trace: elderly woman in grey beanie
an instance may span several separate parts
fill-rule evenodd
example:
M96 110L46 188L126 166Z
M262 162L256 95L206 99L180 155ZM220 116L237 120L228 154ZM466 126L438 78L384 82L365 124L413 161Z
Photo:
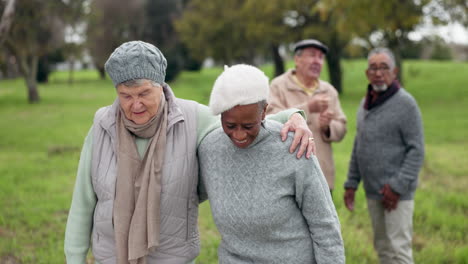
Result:
M121 264L136 263L179 264L191 263L199 253L199 239L197 224L199 198L197 193L198 169L197 149L200 141L208 132L219 125L219 118L212 115L207 107L191 101L176 98L171 89L164 81L167 63L162 53L153 45L139 41L132 41L123 44L112 53L105 65L106 70L116 87L117 97L112 105L99 109L95 115L93 124L85 140L80 159L74 193L66 227L64 248L68 264L84 263L91 243L94 259L101 264ZM296 143L300 141L300 153L308 148L306 155L310 155L312 145L307 139L311 134L302 118L293 110L276 117L284 121L292 113L293 122L288 121L285 130L296 126Z
M296 159L288 153L288 142L282 142L279 136L281 127L279 123L265 119L269 87L268 78L258 69L252 66L240 64L227 68L216 80L210 97L210 107L214 115L221 114L222 127L215 130L206 136L200 144L199 153L201 185L201 199L208 198L215 223L222 237L218 250L219 263L325 263L334 264L345 263L344 250L339 221L326 181L316 158L309 159Z

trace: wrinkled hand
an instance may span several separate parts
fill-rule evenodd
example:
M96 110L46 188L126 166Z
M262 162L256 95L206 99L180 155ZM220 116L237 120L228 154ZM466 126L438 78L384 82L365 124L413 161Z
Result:
M354 209L355 191L357 190L350 188L346 188L344 196L344 201L345 205L348 210L353 211Z
M319 114L319 124L321 129L324 130L324 131L329 129L329 127L330 123L333 118L334 114L332 112L328 111L324 111Z
M313 135L308 127L306 122L303 117L298 113L294 113L290 118L284 125L280 133L283 142L287 139L288 133L290 131L294 132L294 138L290 147L290 153L293 153L297 148L300 143L299 149L297 153L297 158L300 158L306 152L306 159L310 158L311 154L315 154L315 144L313 140Z
M321 93L316 95L315 95L310 98L308 103L309 111L312 112L323 112L328 108L329 102L329 96L325 93Z
M380 192L383 196L382 203L384 208L389 211L396 209L400 198L400 195L392 190L389 184L385 184L381 190Z

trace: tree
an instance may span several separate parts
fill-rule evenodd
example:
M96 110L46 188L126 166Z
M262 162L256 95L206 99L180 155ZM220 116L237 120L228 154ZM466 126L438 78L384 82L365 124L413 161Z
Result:
M329 46L330 51L327 55L328 69L331 83L340 93L342 89L341 81L342 73L341 62L342 52L348 42L351 38L351 32L347 30L338 31L337 26L337 19L346 14L346 10L339 10L336 5L326 5L324 1L288 0L271 3L265 0L258 0L256 1L248 1L244 6L245 20L249 24L247 28L248 37L253 38L256 43L266 43L272 47L273 56L275 64L275 76L284 72L284 64L277 51L279 46L283 45L303 39L312 38L318 39Z
M468 4L466 0L433 0L424 6L423 12L430 20L433 24L440 25L445 25L449 23L458 22L465 26L468 26Z
M48 82L48 78L51 71L51 65L64 61L64 58L63 49L60 47L50 52L40 57L39 56L37 71L36 77L36 81L39 83L46 83Z
M406 47L412 45L408 38L408 34L416 28L424 19L428 19L435 24L446 24L456 21L466 25L468 24L468 6L465 0L412 0L408 1L402 0L362 0L358 1L340 0L324 0L325 4L331 7L340 9L342 14L344 10L346 15L337 16L337 27L339 33L348 32L353 32L355 35L367 40L370 47L379 46L387 46L394 52L397 66L400 69L398 78L403 82L403 74L402 52Z
M217 61L225 64L229 64L236 61L253 62L255 55L255 44L246 35L246 25L243 20L242 12L233 12L233 10L241 10L245 0L215 0L211 1L197 0L192 0L185 9L181 18L174 23L181 39L186 45L195 58L201 60L205 58L210 57Z
M105 74L104 65L111 53L120 45L124 42L132 40L141 39L143 35L145 19L144 0L131 1L123 0L92 0L90 6L90 11L88 15L86 35L87 39L86 43L94 62L95 66L98 70L102 79L106 76Z
M285 69L284 61L279 52L280 46L289 42L294 41L294 36L293 25L285 23L285 20L290 14L288 9L289 1L277 1L259 0L257 1L246 1L241 11L244 18L242 20L247 24L246 29L246 37L256 44L256 52L265 55L270 54L274 64L274 76L277 76L283 73Z
M28 98L29 103L35 103L40 101L36 78L37 76L39 58L45 56L58 48L64 43L64 28L67 23L67 16L70 12L72 6L71 2L76 4L78 1L70 1L52 0L48 1L34 0L16 0L14 11L9 13L11 18L9 30L5 34L1 34L3 43L0 42L1 46L14 56L21 74L24 77L27 88ZM8 13L9 4L14 2L10 0L2 11L3 14ZM2 17L2 25L4 21Z
M90 6L90 10L86 35L87 37L87 46L93 59L94 63L102 78L105 78L104 65L111 53L120 45L124 42L134 40L142 40L153 44L159 48L163 53L168 61L168 66L166 72L166 82L175 78L179 72L190 64L191 68L199 69L201 63L193 61L185 46L181 42L174 28L173 22L182 12L187 0L139 0L135 1L119 0L93 0Z
M168 61L168 65L166 71L166 81L170 81L176 78L176 77L181 70L191 67L200 69L201 62L196 66L197 62L192 58L186 47L181 41L174 27L174 20L181 16L184 7L187 1L179 0L150 0L145 4L146 16L145 32L144 33L143 39L156 45L163 53Z
M0 46L6 38L5 37L8 33L12 23L13 19L14 12L15 0L8 0L3 8L3 13L1 17L0 18Z
M82 44L75 43L71 42L73 43L67 43L62 49L63 56L65 57L69 64L69 74L68 83L71 84L73 83L73 76L75 64L78 59L83 55L84 45Z
M396 62L402 74L401 51L408 42L408 35L422 20L425 15L436 18L439 23L455 20L467 24L467 9L466 0L301 0L268 1L264 0L216 0L212 1L192 0L176 27L182 39L199 58L211 57L218 61L228 63L238 60L249 62L258 55L265 56L269 52L275 63L275 76L284 71L284 65L278 51L278 47L305 38L317 38L329 46L330 51L327 55L328 69L331 82L340 93L342 90L342 76L341 59L346 48L356 37L367 41L367 48L385 45L395 52ZM451 14L444 17L440 14Z
M288 11L288 1L270 1L264 0L250 1L246 0L210 1L194 0L189 3L182 16L176 23L176 28L182 40L193 54L199 59L210 57L219 62L226 64L241 62L255 64L257 58L268 57L273 59L275 66L275 76L284 72L284 62L278 51L281 45L293 40L294 30L283 21Z
M276 76L284 72L284 62L278 51L281 45L286 45L304 38L317 38L332 46L334 52L328 54L329 70L332 82L339 91L341 90L341 75L340 50L345 46L348 34L339 34L333 30L334 16L330 15L326 16L320 1L293 0L275 1L260 0L252 1L242 0L216 1L209 1L193 0L184 13L181 20L176 23L177 28L183 40L195 54L201 58L211 57L226 64L237 61L252 63L255 57L261 56L273 58Z
M13 19L15 3L15 0L9 0L4 3L0 1L0 10L3 10L2 14L0 17L0 47L1 47L7 36L9 32ZM0 73L5 73L3 74L8 75L8 71L10 63L9 63L8 59L10 55L8 51L4 50L0 54Z
M61 16L64 12L66 6L59 0L50 1L30 0L17 0L16 7L13 17L13 22L9 31L5 38L3 45L16 59L18 63L20 72L24 78L28 89L28 99L31 104L39 101L39 96L36 78L39 58L63 43L63 30L64 24Z

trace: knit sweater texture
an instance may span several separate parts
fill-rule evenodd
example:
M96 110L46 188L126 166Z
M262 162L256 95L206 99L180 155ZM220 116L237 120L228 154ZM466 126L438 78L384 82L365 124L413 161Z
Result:
M266 121L252 144L246 149L237 148L220 128L207 135L202 141L199 147L200 174L202 181L200 193L202 197L207 194L209 199L213 217L222 238L218 251L219 263L345 263L344 251L339 222L326 181L315 156L308 160L304 158L298 159L287 151L291 142L291 136L286 142L282 142L279 134L281 126L273 121Z
M424 140L421 114L415 99L402 87L399 91L382 104L369 110L364 109L364 98L361 102L357 115L357 129L348 174L348 178L345 184L345 188L357 188L362 178L367 198L378 200L382 199L380 192L384 184L389 184L393 191L397 192L402 200L413 200L418 181L418 175L424 159Z

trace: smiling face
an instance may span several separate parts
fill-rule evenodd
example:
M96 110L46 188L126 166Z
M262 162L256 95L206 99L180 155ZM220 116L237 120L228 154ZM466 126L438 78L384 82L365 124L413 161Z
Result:
M254 141L258 134L260 130L262 120L265 118L266 109L267 105L260 103L254 103L256 104L243 105L239 105L229 110L222 113L221 116L222 127L227 136L230 138L234 145L240 148L246 148Z
M117 91L121 107L127 119L132 121L136 124L141 125L146 123L153 118L156 114L158 110L161 98L162 92L162 87L158 86L154 86L151 81L146 80L139 84L135 86L128 87L123 84L119 84L117 87Z
M388 55L384 53L376 53L369 58L368 63L368 68L366 71L366 75L371 85L379 87L386 86L390 86L392 82L396 79L397 73L397 69L392 62L392 61Z
M296 73L306 80L315 80L319 78L322 68L324 61L324 54L321 50L314 47L308 47L303 49L299 54L294 56L296 68Z

